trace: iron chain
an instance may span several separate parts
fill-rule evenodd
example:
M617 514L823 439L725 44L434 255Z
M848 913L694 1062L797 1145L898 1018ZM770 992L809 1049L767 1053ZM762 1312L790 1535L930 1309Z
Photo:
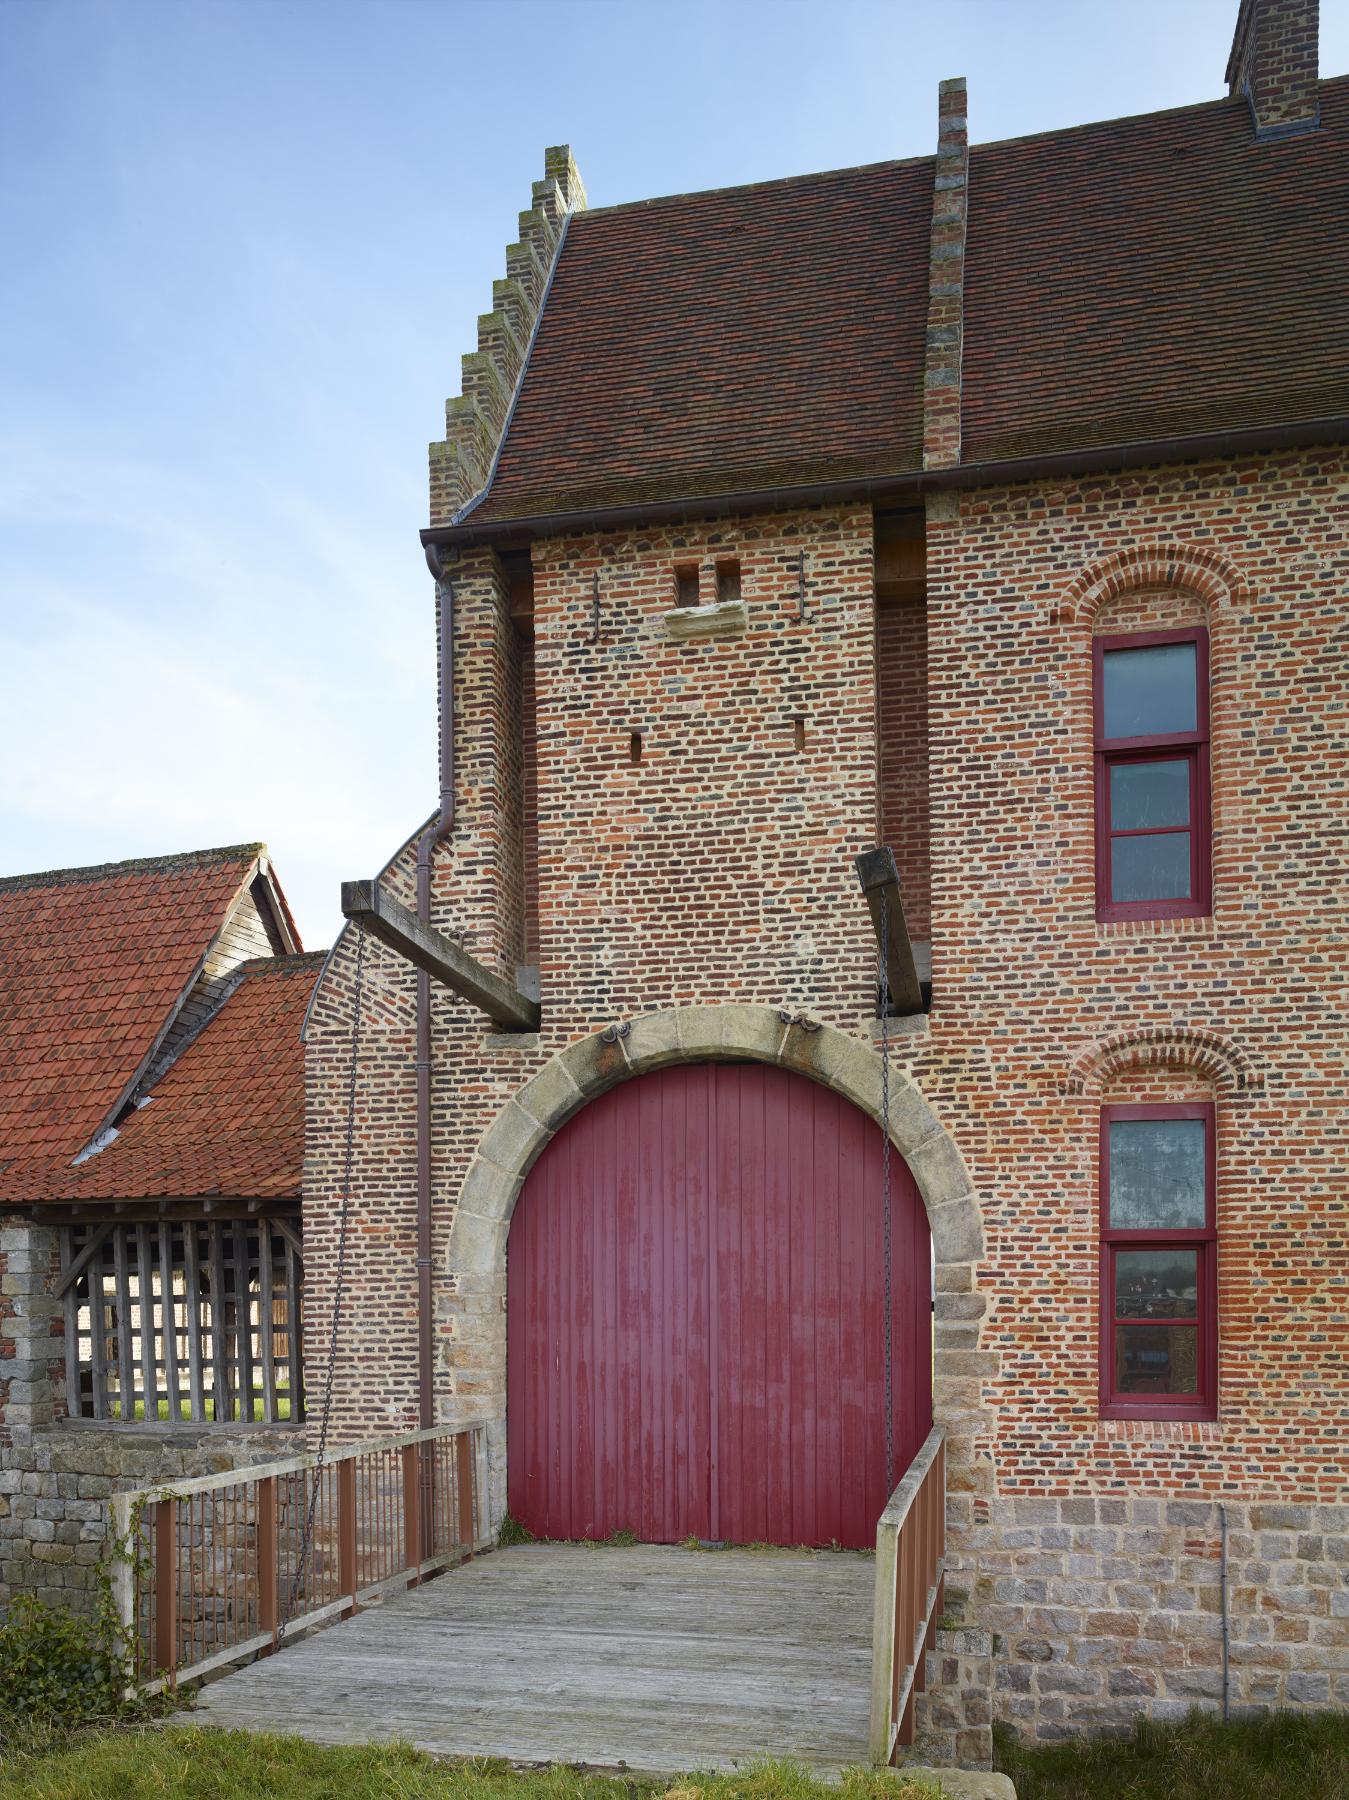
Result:
M344 1290L354 1154L355 1107L358 1083L359 1047L363 990L365 931L358 925L342 1181L335 1280L317 1451L301 1542L287 1602L276 1632L276 1649L281 1648L303 1586L311 1549L318 1501L326 1457L342 1299Z
M882 904L880 915L879 987L881 1007L882 1151L884 1290L884 1398L886 1449L886 1483L887 1499L895 1485L893 1381L893 1280L892 1255L890 1097L888 950L888 909Z

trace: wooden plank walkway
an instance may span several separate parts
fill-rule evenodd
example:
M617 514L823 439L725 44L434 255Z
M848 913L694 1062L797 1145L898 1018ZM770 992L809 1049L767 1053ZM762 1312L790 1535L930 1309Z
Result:
M765 1755L789 1756L824 1772L866 1761L874 1559L851 1553L731 1550L701 1553L670 1547L602 1548L558 1544L498 1550L206 1687L183 1722L295 1732L323 1744L400 1738L435 1754L499 1756L522 1762L577 1762L667 1774L692 1768L732 1767Z

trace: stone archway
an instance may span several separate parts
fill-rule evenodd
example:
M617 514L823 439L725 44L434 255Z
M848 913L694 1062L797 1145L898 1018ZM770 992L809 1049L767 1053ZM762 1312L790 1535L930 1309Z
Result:
M449 1240L448 1266L458 1288L448 1360L452 1380L456 1366L499 1372L504 1411L506 1241L513 1209L530 1169L555 1132L589 1101L631 1077L675 1063L713 1059L752 1060L800 1072L850 1100L879 1123L882 1111L882 1067L877 1049L833 1028L761 1005L684 1006L648 1014L580 1040L552 1058L502 1109L485 1133L462 1185ZM948 1429L948 1490L970 1493L985 1485L975 1468L975 1439L986 1435L991 1421L981 1384L992 1372L978 1346L986 1307L977 1285L977 1268L984 1255L983 1221L965 1163L952 1137L911 1078L891 1071L890 1138L911 1170L927 1211L937 1275L933 1395L934 1418ZM495 1513L504 1507L504 1433L494 1421L490 1432Z

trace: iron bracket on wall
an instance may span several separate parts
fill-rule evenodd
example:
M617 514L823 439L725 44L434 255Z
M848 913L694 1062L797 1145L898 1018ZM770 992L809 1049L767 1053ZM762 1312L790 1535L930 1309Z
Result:
M887 955L886 984L890 993L881 997L883 1007L887 1004L902 1017L924 1012L923 996L901 900L898 874L892 850L883 846L865 852L855 860L860 883L868 905L879 943L885 943ZM883 917L886 930L882 936Z
M485 1011L503 1030L536 1032L542 1015L539 1003L481 964L441 932L419 920L415 914L381 889L377 880L357 880L341 884L342 913L433 978Z

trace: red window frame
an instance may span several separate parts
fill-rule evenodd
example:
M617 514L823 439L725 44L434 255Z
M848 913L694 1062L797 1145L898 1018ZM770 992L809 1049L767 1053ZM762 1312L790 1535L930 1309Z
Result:
M1211 909L1211 816L1210 793L1208 632L1203 626L1095 638L1093 646L1093 676L1095 776L1096 914L1098 921L1207 915ZM1111 836L1156 835L1161 830L1185 828L1144 828L1132 833L1111 833L1110 768L1117 763L1156 761L1169 751L1171 760L1185 759L1190 765L1190 809L1191 893L1189 898L1116 902L1112 895ZM1196 644L1196 711L1194 732L1111 739L1104 736L1104 657L1109 651L1156 646L1188 641Z
M1108 1105L1101 1109L1099 1156L1099 1357L1100 1413L1103 1418L1216 1420L1217 1416L1218 1352L1216 1178L1216 1118L1213 1103ZM1201 1229L1145 1230L1114 1229L1109 1226L1109 1131L1113 1121L1197 1119L1205 1120L1205 1224ZM1197 1252L1196 1315L1195 1319L1118 1319L1115 1303L1115 1260L1120 1249L1162 1250L1193 1247ZM1195 1394L1121 1394L1115 1386L1115 1330L1117 1323L1193 1326L1196 1332L1197 1386Z

